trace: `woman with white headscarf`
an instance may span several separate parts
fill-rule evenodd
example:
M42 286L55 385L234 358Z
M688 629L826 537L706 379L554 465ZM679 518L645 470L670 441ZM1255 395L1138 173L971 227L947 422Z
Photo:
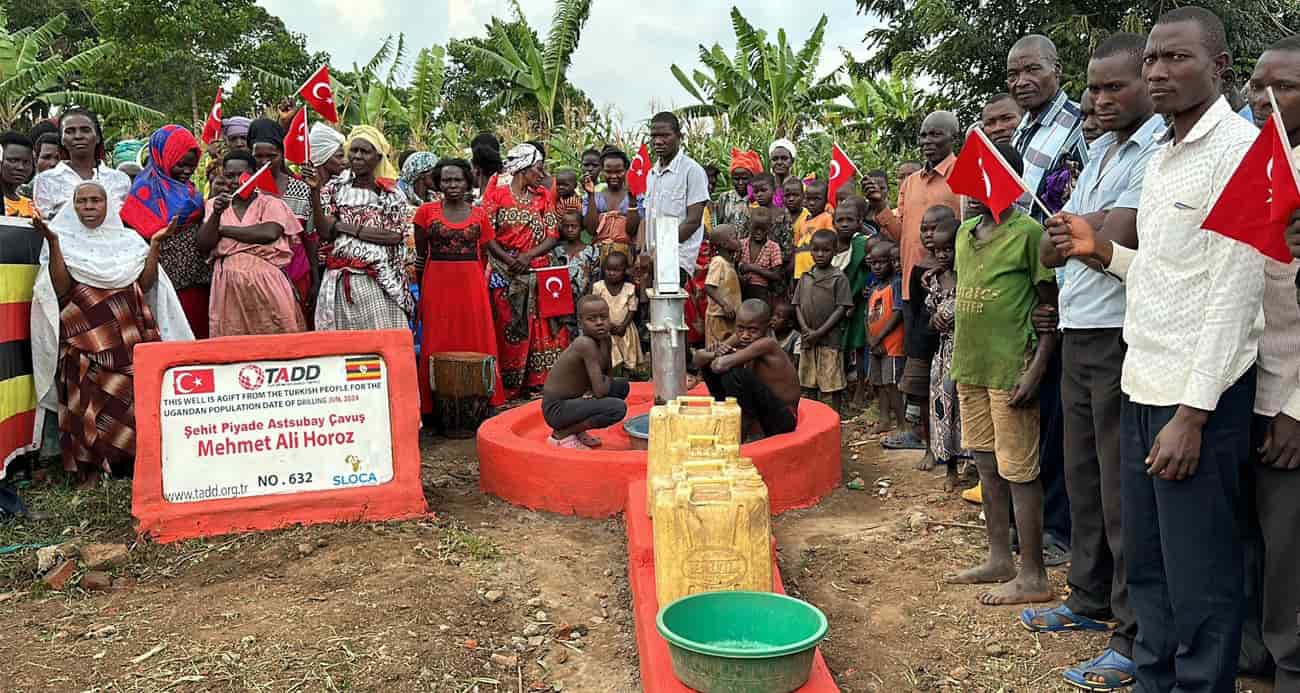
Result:
M539 317L536 304L536 276L530 269L549 266L549 252L558 244L559 234L553 199L541 185L543 155L534 145L524 143L512 148L506 157L503 176L486 192L483 204L494 227L496 240L509 257L505 259L490 257L491 272L489 284L497 328L499 367L507 398L514 399L526 388L539 388L544 385L546 376L569 341L568 333L557 322Z
M797 155L797 147L790 139L780 138L771 143L769 147L769 168L776 181L774 188L773 205L778 209L784 208L784 183L792 172L794 161Z
M136 451L133 385L133 350L136 344L151 341L193 339L193 334L172 285L158 260L163 240L176 231L177 219L146 241L136 232L124 227L102 184L87 181L76 188L71 199L48 224L38 218L33 225L46 239L33 292L31 327L34 382L41 407L59 411L60 442L65 470L79 473L82 483L92 485L101 473L112 473L112 466L128 467Z

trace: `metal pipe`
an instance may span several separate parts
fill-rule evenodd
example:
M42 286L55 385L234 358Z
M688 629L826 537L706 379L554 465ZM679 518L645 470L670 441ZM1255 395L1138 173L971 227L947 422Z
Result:
M652 288L646 291L650 304L650 318L648 326L651 336L651 353L652 379L656 404L662 405L686 393L686 327L684 319L685 292L676 292L672 294L660 294Z

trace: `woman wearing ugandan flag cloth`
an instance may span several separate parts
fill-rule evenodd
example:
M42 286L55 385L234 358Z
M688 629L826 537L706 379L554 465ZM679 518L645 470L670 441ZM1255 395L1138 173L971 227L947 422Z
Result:
M153 133L148 143L149 163L134 181L121 210L121 221L147 241L176 220L176 232L168 235L161 248L160 261L174 287L194 335L199 339L208 338L208 311L211 268L198 240L198 226L202 220L203 198L191 180L199 161L199 143L188 130L177 125L166 125Z
M391 149L382 133L374 127L362 125L353 128L345 145L348 167L339 176L327 181L316 171L305 180L312 189L311 201L315 225L322 241L331 243L316 305L315 328L321 331L346 330L409 329L409 319L415 311L415 302L407 284L406 267L409 255L407 237L413 233L410 214L405 198L395 185L397 173L390 160Z

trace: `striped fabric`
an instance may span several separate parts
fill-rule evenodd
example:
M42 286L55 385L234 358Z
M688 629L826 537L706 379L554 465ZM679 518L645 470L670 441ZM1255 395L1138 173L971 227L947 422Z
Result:
M0 478L4 477L5 467L19 455L33 449L35 419L37 414L30 342L30 307L42 243L40 237L25 220L3 217L0 221L0 462Z

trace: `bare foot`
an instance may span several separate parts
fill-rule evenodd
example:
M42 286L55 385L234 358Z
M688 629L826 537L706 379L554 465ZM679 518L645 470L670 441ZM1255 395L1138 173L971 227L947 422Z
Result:
M1021 604L1052 601L1055 596L1050 588L1045 576L1030 578L1020 575L1013 580L980 595L977 600L982 604L993 606L1002 605Z
M982 584L1005 583L1016 577L1015 567L1009 562L995 562L991 560L974 568L959 572L945 575L944 581L950 584Z
M931 471L935 465L935 460L933 455L928 449L922 458L915 464L914 469L918 471Z
M944 482L943 489L945 493L954 493L960 486L960 479L956 462L951 462L948 467Z
M601 439L584 431L584 432L577 434L579 441L583 444L591 448L596 448L602 445Z

